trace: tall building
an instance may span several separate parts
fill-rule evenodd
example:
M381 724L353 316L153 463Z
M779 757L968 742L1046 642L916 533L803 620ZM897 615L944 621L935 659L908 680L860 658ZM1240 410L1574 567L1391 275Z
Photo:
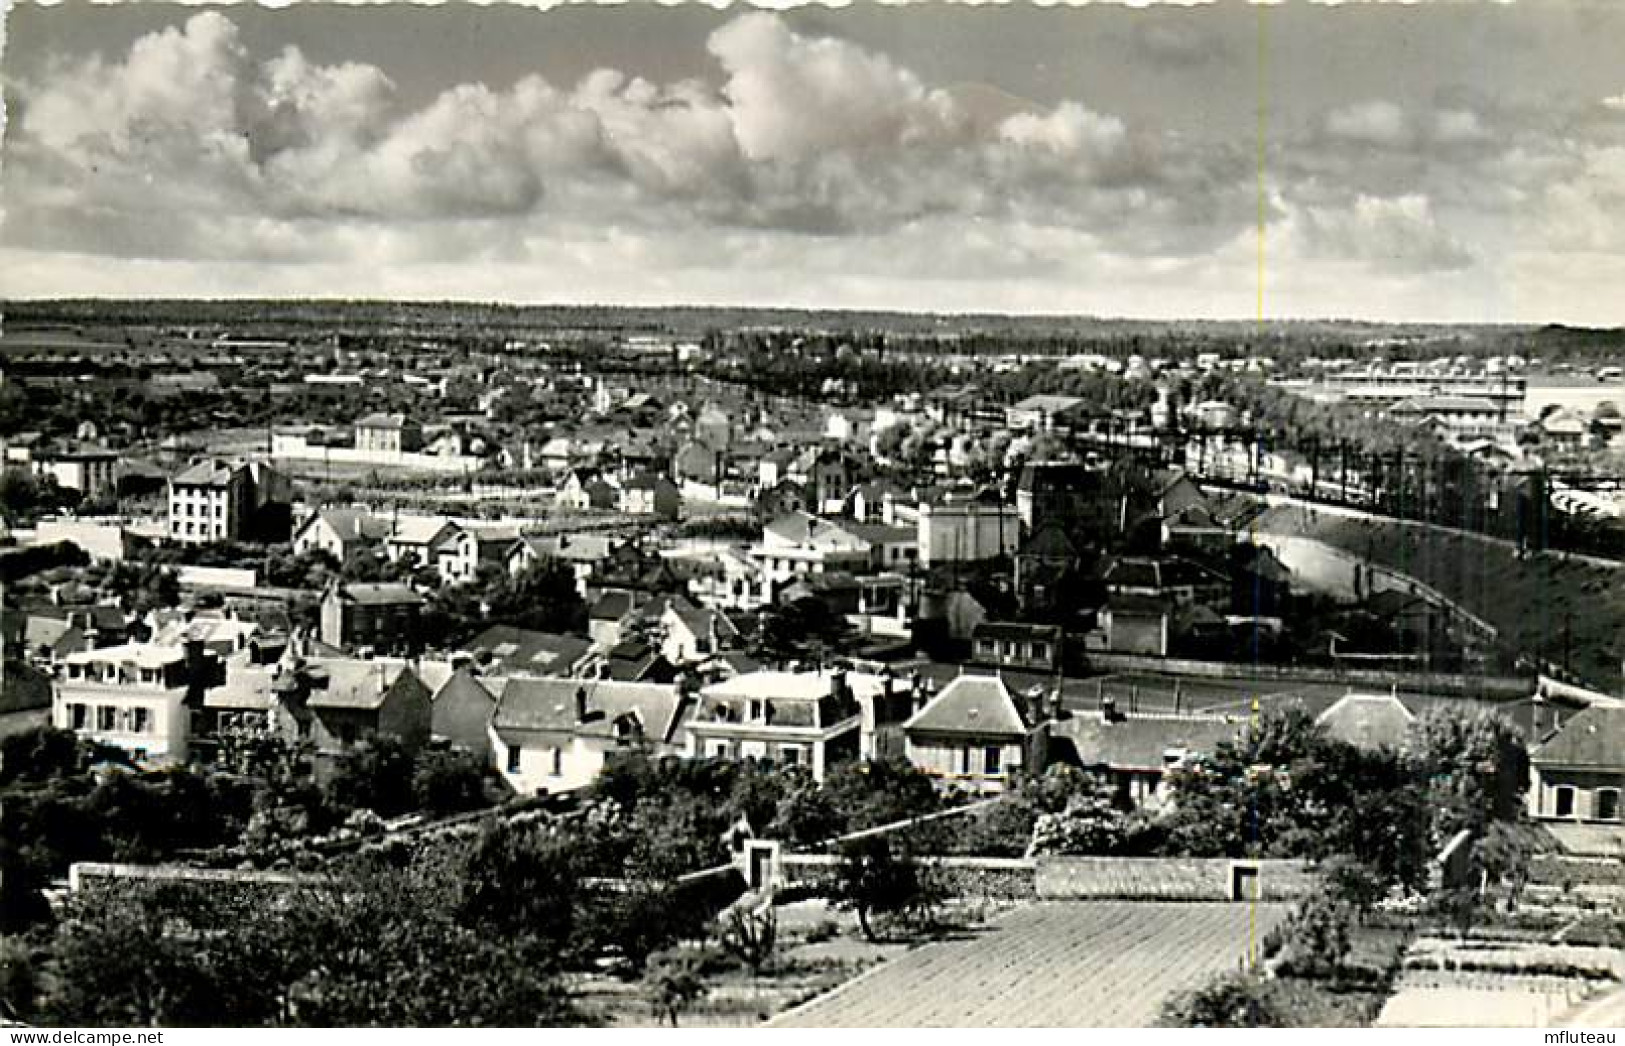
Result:
M288 540L290 529L291 489L286 479L261 462L206 459L193 464L169 480L169 539L189 543L204 543L233 540Z

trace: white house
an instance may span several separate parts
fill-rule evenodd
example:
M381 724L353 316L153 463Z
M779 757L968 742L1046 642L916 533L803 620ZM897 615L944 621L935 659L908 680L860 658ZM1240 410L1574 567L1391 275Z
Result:
M179 647L132 643L68 654L63 660L62 673L53 688L52 722L58 729L70 730L84 739L121 748L138 764L154 767L182 763L187 759L191 715L185 705L190 677L185 650Z
M591 784L614 758L631 753L663 754L677 751L673 740L684 710L684 701L675 686L579 679L511 678L503 685L489 728L495 768L519 795L568 793Z

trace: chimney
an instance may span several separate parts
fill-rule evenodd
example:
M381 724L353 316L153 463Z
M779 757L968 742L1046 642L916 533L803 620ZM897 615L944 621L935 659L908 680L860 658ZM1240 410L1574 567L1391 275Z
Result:
M588 694L585 687L578 687L575 696L575 705L576 723L584 722L586 718L588 698Z

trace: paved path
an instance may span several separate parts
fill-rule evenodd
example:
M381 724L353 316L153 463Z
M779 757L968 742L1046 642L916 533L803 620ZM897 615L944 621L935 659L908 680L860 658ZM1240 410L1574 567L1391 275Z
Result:
M1237 967L1247 954L1250 935L1257 939L1287 915L1287 906L1230 904L1103 902L1099 903L1037 903L1013 911L986 928L915 949L776 1019L772 1025L791 1027L1148 1027L1169 995L1201 984L1212 974Z

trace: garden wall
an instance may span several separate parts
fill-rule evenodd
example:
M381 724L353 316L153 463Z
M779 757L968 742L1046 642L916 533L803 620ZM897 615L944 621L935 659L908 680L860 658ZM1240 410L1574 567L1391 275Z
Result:
M1318 878L1303 861L1281 860L1240 861L1222 858L1125 858L1074 856L1051 856L1037 859L1035 882L1037 898L1048 900L1228 901L1252 896L1243 870L1241 883L1236 880L1236 869L1256 869L1257 899L1267 901L1289 901L1299 899L1319 888Z
M1614 858L1584 857L1546 853L1534 855L1530 860L1528 881L1532 884L1561 886L1566 883L1574 885L1625 886L1625 860Z
M919 863L932 869L945 888L956 897L1007 900L1026 900L1036 897L1034 885L1035 863L1029 860L997 858L951 857L923 857ZM778 860L779 887L815 887L831 875L839 861L839 856L822 854L781 854Z

